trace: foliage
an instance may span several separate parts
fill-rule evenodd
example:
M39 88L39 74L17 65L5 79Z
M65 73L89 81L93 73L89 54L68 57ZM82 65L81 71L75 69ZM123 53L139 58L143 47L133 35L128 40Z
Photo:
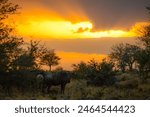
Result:
M111 60L117 65L117 69L118 68L123 72L125 72L127 69L131 71L133 70L133 65L135 64L136 60L136 56L135 56L140 49L139 47L135 45L125 44L122 43L114 46L113 46L111 51L110 56L109 54Z
M82 62L76 65L74 65L74 71L76 75L75 77L80 79L81 78L87 79L87 84L96 85L100 86L103 85L110 85L114 84L115 80L115 72L113 68L114 68L114 64L111 62L105 60L105 59L100 63L96 62L95 60L91 60L87 63Z
M149 25L143 26L143 28L141 32L141 34L138 38L138 40L140 43L141 48L140 49L137 53L136 56L136 60L138 65L139 75L140 73L140 78L142 78L144 80L148 78L150 78L150 23ZM148 9L149 11L149 6Z
M16 13L16 10L20 7L17 5L15 5L11 3L9 3L9 0L1 0L0 3L0 20L2 20L7 19L10 14L12 14Z
M42 48L44 47L40 45L38 41L33 41L31 40L26 49L24 49L20 55L20 57L19 55L13 63L14 67L14 70L30 70L39 69L40 66L39 61L39 56L41 56L43 51L47 48Z
M140 78L144 80L150 77L149 75L150 71L150 50L146 49L142 49L137 53L136 58L136 60L138 65L139 75L140 73Z
M51 71L52 66L55 66L59 64L59 62L60 58L58 57L54 51L55 50L46 50L41 57L41 64L46 65L49 67L49 71Z
M11 34L13 30L14 29L10 27L10 26L3 22L8 19L10 15L16 13L16 12L18 9L19 8L18 5L14 5L7 0L1 0L0 3L0 53L1 51L0 56L0 71L4 72L12 70L12 64L14 60L15 60L17 55L20 50L21 52L21 47L20 47L23 43L23 42L22 38L17 38L19 37L14 36Z
M75 64L71 65L73 66L73 71L75 75L75 78L84 79L84 78L87 79L87 75L88 67L86 63L84 62L80 62L79 64Z

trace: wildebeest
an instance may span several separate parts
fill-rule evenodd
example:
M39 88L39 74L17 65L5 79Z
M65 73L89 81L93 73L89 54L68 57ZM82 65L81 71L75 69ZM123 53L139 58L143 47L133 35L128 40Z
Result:
M42 90L44 93L46 88L47 90L48 94L49 93L51 86L55 86L60 85L61 87L61 93L64 93L66 84L69 83L70 83L70 72L64 71L58 71L56 72L43 72L38 74L37 76L38 78L42 78L43 76L43 86Z

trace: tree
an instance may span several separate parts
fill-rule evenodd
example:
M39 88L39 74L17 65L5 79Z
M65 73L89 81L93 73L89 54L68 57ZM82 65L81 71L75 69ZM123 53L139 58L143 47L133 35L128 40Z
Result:
M138 38L139 43L140 41L141 49L137 54L136 61L137 59L138 66L140 77L144 80L150 77L150 25L146 25L148 26L143 27L141 34Z
M76 64L74 64L72 65L74 74L75 74L75 77L81 79L88 79L87 73L88 71L88 66L85 62L81 61L80 63Z
M129 69L131 71L133 70L133 66L136 61L136 57L135 56L140 48L138 46L129 44L125 44L121 43L121 44L113 46L112 50L110 54L110 57L113 62L114 60L114 63L116 63L118 68L123 72L125 72L126 69Z
M41 57L41 64L43 65L47 65L49 67L49 71L53 70L52 69L52 66L55 66L59 64L59 62L60 58L58 57L54 51L55 50L46 50Z
M97 77L96 76L96 81L99 82L100 85L113 85L116 81L115 74L116 76L116 71L114 69L114 63L110 61L107 61L106 59L102 59L104 60L99 64L99 67L98 72L99 70Z
M147 25L143 25L143 26L139 28L141 29L137 29L138 37L138 42L141 42L139 43L140 47L140 48L136 55L136 61L138 65L138 69L139 71L140 77L144 80L150 77L150 23L149 21ZM147 8L150 12L150 7L148 7Z
M18 57L19 58L14 61L15 69L16 70L29 70L34 69L34 63L35 65L34 60L34 58L27 53L26 53L22 54L22 55Z
M124 54L126 54L123 56L126 56L126 62L125 60L126 64L127 68L128 66L129 71L132 71L133 69L133 65L136 64L136 55L138 51L139 53L140 48L138 46L134 45L126 44L125 46L125 50Z
M117 66L122 72L125 72L126 67L125 69L126 65L126 60L125 47L123 43L116 45L112 47L112 50L109 56L110 56L111 60L114 61L114 62Z
M40 45L40 41L33 41L31 40L28 47L27 48L27 53L28 57L30 60L29 65L32 67L30 68L37 69L40 67L40 59L39 61L40 57L40 55L41 57L43 53L46 49L44 46Z
M141 46L143 47L141 48L150 49L150 23L149 25L143 26L140 30L140 35L139 33L138 41L139 41ZM138 33L139 31L137 28L138 32L137 30Z
M116 73L114 69L114 64L112 62L108 61L105 59L101 62L100 63L96 61L94 60L95 59L91 60L87 63L82 62L78 64L74 65L74 70L73 70L76 75L77 79L78 78L86 79L87 80L87 84L90 84L99 86L106 85L110 85L114 84L115 80L115 73Z
M14 69L17 70L32 70L39 69L40 67L40 61L39 63L40 59L40 56L42 56L44 52L46 49L46 47L45 49L42 45L41 46L39 41L32 41L31 39L30 44L29 42L27 46L25 50L24 48L24 52L23 50L22 52L13 63L14 65ZM25 44L24 47L25 49Z
M15 5L11 3L9 3L9 0L0 0L0 19L1 21L8 18L9 15L12 14L16 13L16 10L20 7L17 5Z
M1 51L0 56L0 71L4 72L12 70L12 64L15 59L16 59L17 55L17 53L21 50L21 46L23 43L23 39L12 35L13 28L8 24L6 24L6 20L8 19L10 15L15 14L16 12L19 8L19 6L18 5L14 5L7 0L1 0L0 3L0 53Z
M147 79L149 77L150 69L150 50L145 49L141 49L141 51L140 49L136 55L136 60L138 64L138 67L140 78L143 80Z

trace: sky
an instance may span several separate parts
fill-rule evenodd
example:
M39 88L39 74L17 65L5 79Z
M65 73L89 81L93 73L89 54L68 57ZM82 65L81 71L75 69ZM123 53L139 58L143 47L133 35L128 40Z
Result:
M58 55L62 58L60 62L60 66L62 66L66 69L71 69L71 64L75 63L79 63L81 60L86 62L91 59L94 58L99 61L103 58L108 54L109 54L113 45L123 42L126 43L131 43L131 44L135 43L136 35L134 32L135 27L137 27L142 24L146 24L149 20L149 16L147 11L145 7L150 6L150 0L9 0L16 4L19 4L21 8L19 11L20 13L15 16L16 30L18 35L23 36L25 40L35 39L36 40L40 40L50 49L55 49Z

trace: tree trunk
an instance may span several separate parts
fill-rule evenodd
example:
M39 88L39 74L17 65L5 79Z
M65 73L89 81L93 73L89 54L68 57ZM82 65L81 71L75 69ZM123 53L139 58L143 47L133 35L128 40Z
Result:
M53 66L49 65L49 71L51 72L52 67Z
M131 62L129 65L129 71L133 71L133 64Z

